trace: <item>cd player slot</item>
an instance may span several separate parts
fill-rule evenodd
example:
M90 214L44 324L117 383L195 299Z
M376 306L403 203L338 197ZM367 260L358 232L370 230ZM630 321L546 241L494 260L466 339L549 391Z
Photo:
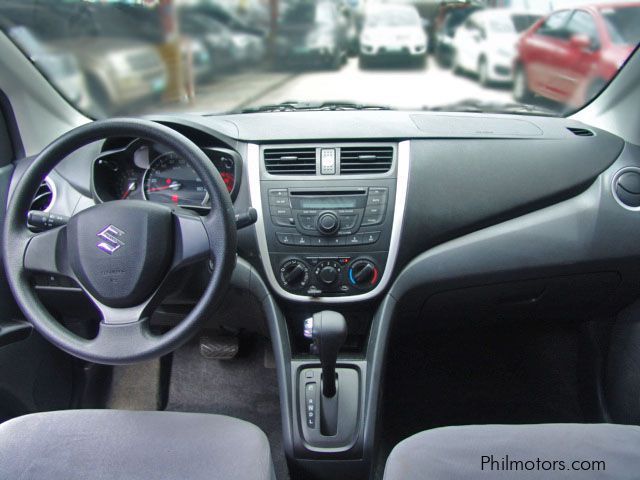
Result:
M345 196L362 195L366 195L367 190L363 188L364 189L346 190L295 190L289 189L289 196Z

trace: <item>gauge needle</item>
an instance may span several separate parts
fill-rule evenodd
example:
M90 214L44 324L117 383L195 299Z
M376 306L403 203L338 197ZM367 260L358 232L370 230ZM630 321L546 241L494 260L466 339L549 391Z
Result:
M126 190L123 194L121 198L123 200L127 198L131 192L132 192L136 189L137 183L135 182L130 182Z
M169 185L162 186L149 188L147 192L155 192L162 191L170 189L173 190L177 190L181 188L181 184L177 182L174 182Z

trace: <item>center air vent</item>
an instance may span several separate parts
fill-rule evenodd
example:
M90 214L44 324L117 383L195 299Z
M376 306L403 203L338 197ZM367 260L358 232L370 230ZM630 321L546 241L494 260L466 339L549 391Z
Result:
M264 163L267 172L273 175L316 175L316 148L310 147L308 148L270 148L264 150Z
M53 185L48 178L42 182L37 191L31 203L30 210L36 210L45 212L49 210L53 201L54 193L54 189Z
M575 135L578 136L588 137L589 136L594 136L594 133L590 130L583 128L578 128L568 127L567 129Z
M340 155L340 174L376 174L388 172L391 168L393 160L393 148L390 146L373 146L369 147L342 147Z

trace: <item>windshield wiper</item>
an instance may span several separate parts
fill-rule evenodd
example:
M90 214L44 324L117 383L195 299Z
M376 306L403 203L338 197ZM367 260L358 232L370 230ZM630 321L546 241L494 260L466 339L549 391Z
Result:
M469 99L449 104L434 106L425 106L422 110L429 111L456 112L481 113L500 113L545 116L557 116L559 113L547 108L526 104L514 103L486 102L479 100Z
M292 101L275 104L268 104L255 107L242 108L238 113L278 112L305 111L337 111L360 110L392 110L389 106L369 104L363 104L348 102L333 101L321 102L299 102Z

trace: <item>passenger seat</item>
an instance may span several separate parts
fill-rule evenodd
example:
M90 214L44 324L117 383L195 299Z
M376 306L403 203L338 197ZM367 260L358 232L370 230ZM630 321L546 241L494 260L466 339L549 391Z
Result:
M484 425L445 427L421 432L403 441L394 448L389 457L385 469L384 480L460 480L490 478L557 479L613 479L620 480L640 478L640 427L609 424L539 424L535 425Z

